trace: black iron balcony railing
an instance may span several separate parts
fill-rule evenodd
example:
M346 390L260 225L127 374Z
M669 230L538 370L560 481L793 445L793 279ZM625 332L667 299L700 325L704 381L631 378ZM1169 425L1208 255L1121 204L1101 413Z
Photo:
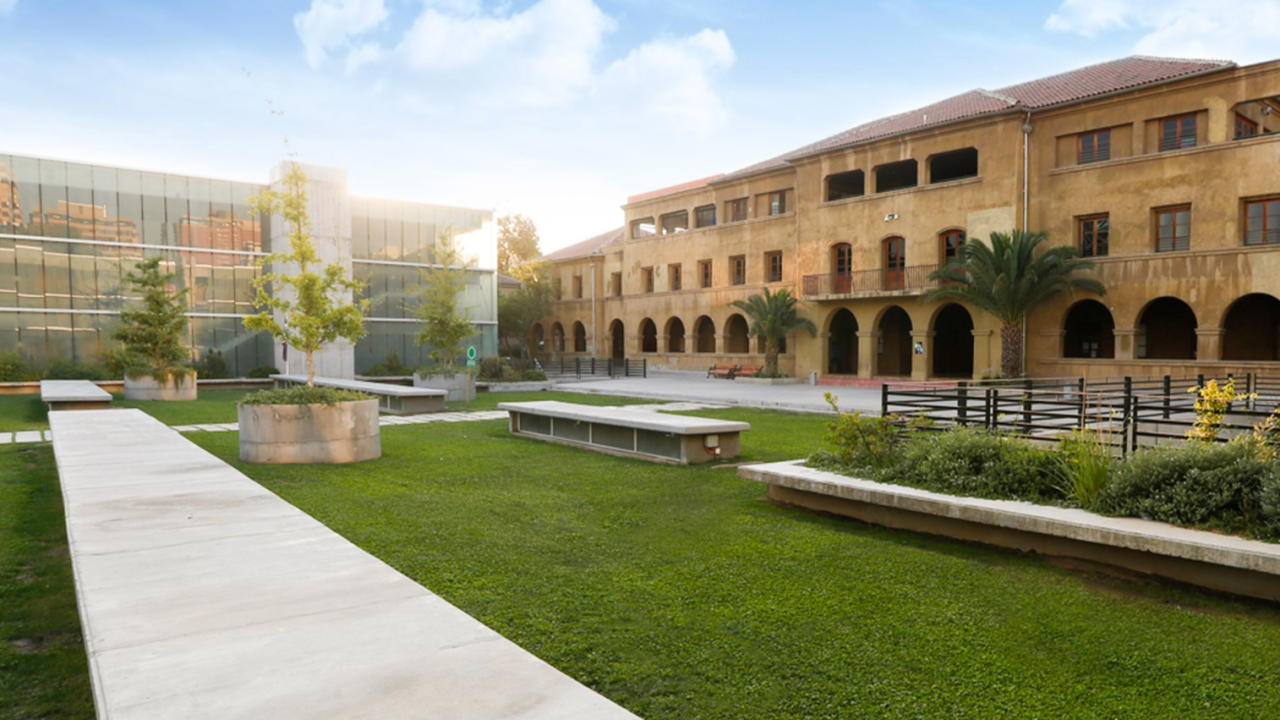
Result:
M892 292L920 292L938 285L938 281L930 280L930 275L939 269L940 265L911 266L899 269L881 269L857 271L850 273L832 273L804 276L804 295L809 296L821 296L826 295L843 296Z

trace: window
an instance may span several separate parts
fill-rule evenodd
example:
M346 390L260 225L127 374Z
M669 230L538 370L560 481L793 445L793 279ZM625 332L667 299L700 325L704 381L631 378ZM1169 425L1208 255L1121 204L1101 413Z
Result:
M978 150L971 147L937 154L929 158L930 178L930 183L939 183L978 176Z
M639 238L650 237L655 235L655 227L653 217L638 220L631 222L631 238Z
M1109 251L1109 214L1103 214L1078 218L1078 232L1081 255L1085 257L1098 257L1107 256Z
M1247 202L1245 206L1246 218L1245 245L1280 244L1280 197Z
M1190 240L1190 206L1179 206L1179 207L1160 209L1156 210L1157 222L1157 235L1156 252L1163 252L1184 251L1189 250Z
M611 279L613 295L616 297L622 297L622 273L616 272L612 274Z
M942 259L944 263L953 259L958 259L960 251L964 244L966 239L964 231L958 230L951 230L941 234Z
M783 279L782 251L765 252L765 265L767 282L781 282Z
M698 267L700 287L705 288L711 288L713 279L712 270L712 260L699 260Z
M1078 164L1084 164L1105 161L1110 159L1110 129L1079 135L1078 152Z
M746 283L746 263L745 256L741 255L729 257L729 261L731 272L731 284L736 285L742 285Z
M726 203L726 213L729 222L736 222L745 221L748 216L748 198L740 198L731 200Z
M1159 147L1160 151L1167 151L1195 147L1197 139L1196 114L1190 114L1181 116L1163 119L1160 123L1160 142Z
M695 208L695 227L700 228L714 226L716 225L716 205L708 205Z
M900 189L917 187L918 181L918 170L917 161L913 159L877 166L874 170L876 185L876 193L882 193Z
M576 275L572 277L573 289L573 296L577 299L582 299L584 295L583 290L583 277L580 275Z
M1237 113L1234 122L1235 133L1234 135L1235 139L1240 139L1254 136L1258 134L1258 124L1246 117Z
M902 289L905 284L905 239L900 237L893 237L884 241L884 290Z
M682 289L682 268L681 264L672 264L668 266L669 289L673 291L677 291Z
M654 271L652 267L646 267L641 269L642 277L642 282L645 294L654 292Z
M773 192L768 194L768 215L773 216L784 214L786 211L786 191Z
M829 202L854 197L864 196L865 192L865 175L863 170L854 170L847 172L834 174L827 177L827 191L826 200Z
M688 228L688 210L666 214L661 217L661 226L663 235L673 234L686 231Z

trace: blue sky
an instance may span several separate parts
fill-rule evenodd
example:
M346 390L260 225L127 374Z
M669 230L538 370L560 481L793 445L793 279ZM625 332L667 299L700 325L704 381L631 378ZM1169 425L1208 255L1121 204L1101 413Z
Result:
M536 221L547 251L620 225L626 196L745 166L864 122L978 87L993 88L1135 53L1231 59L1244 64L1280 58L1280 0L1053 0L1049 2L759 2L752 0L546 0L497 3L481 0L227 0L217 3L142 1L0 0L0 63L9 70L0 112L0 151L260 182L288 148L302 161L348 168L353 193L526 213Z

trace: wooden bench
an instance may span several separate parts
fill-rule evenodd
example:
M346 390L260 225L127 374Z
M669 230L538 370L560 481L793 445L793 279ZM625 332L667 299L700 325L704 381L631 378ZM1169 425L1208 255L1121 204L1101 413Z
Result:
M600 452L674 464L693 464L736 457L740 448L739 434L750 429L749 423L668 414L634 408L589 406L555 401L500 403L497 409L509 412L511 433L562 444L586 448Z
M41 400L47 404L49 411L85 409L100 409L110 407L112 400L111 394L90 381L84 380L40 380Z
M707 378L715 377L725 379L732 379L738 368L738 365L720 364L715 364L710 367L707 374Z
M357 391L376 396L379 400L379 411L390 414L403 415L445 411L446 390L409 387L382 383L315 376L313 383L318 386ZM292 375L278 374L271 376L277 387L283 387L306 384L306 375Z
M730 379L741 377L748 378L753 377L763 370L763 366L744 365L740 365L733 374Z

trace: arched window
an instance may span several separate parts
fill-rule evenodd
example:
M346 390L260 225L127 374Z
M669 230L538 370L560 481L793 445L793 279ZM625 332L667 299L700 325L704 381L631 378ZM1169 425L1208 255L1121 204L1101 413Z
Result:
M1082 300L1071 307L1065 318L1062 355L1066 358L1114 358L1114 321L1110 312L1103 304L1095 300Z
M725 329L726 335L725 352L732 354L745 354L750 352L749 326L743 315L735 314L730 316L726 322Z
M960 250L963 246L966 240L966 236L964 230L953 230L955 229L942 232L939 237L940 241L941 258L941 262L945 264L946 262L959 257Z
M654 353L658 352L658 341L656 324L652 319L646 318L642 320L640 327L641 343L641 353Z
M1162 297L1151 302L1143 311L1140 317L1137 330L1137 357L1155 359L1195 359L1197 347L1197 321L1193 310L1182 300L1171 297Z
M708 316L701 316L695 322L696 353L716 353L715 323Z
M625 325L621 320L616 319L610 323L609 328L612 346L612 357L616 360L621 360L625 358Z
M673 317L668 321L666 330L667 342L667 353L681 353L685 352L685 329L682 321L677 317Z
M575 321L573 326L574 348L574 352L582 353L587 351L587 341L585 327L580 321Z

